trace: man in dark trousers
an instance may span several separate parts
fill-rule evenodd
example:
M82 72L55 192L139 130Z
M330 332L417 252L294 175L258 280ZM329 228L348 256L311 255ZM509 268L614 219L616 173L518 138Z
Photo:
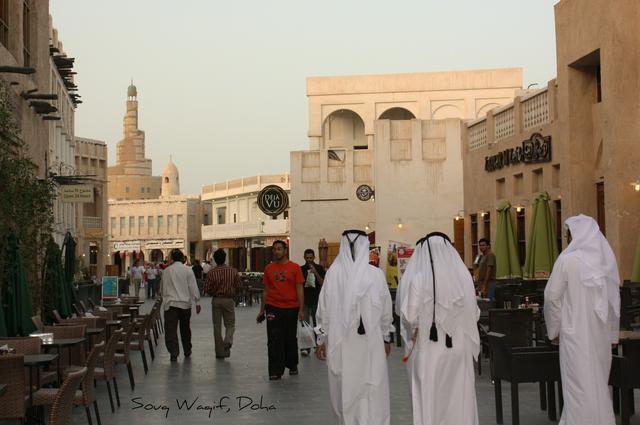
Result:
M234 299L240 286L240 277L236 269L225 264L226 258L226 254L223 249L219 249L214 252L213 257L217 266L210 270L205 277L205 293L211 295L212 299L212 316L214 331L214 338L216 358L223 359L230 356L230 350L232 346L235 327L235 303ZM225 332L224 340L222 334L222 322L224 322Z
M303 288L304 280L300 266L288 260L287 253L288 249L285 241L277 240L272 244L272 262L265 268L263 280L264 290L260 312L256 321L267 320L269 380L280 380L286 366L289 370L289 375L298 375L298 367L297 320L304 320L304 295Z
M304 301L305 321L314 327L317 325L315 316L317 308L319 295L321 290L325 275L325 269L320 265L315 263L315 253L313 249L305 249L304 254L305 264L301 267L302 273L305 280L304 289ZM309 355L311 349L302 349L301 354L305 356Z
M180 351L178 342L177 329L179 325L182 345L185 357L190 357L192 352L190 323L192 303L196 303L196 314L200 313L201 307L198 303L200 297L195 276L191 269L183 264L184 256L180 250L174 248L170 255L172 263L162 273L161 290L165 322L165 343L172 362L176 361Z

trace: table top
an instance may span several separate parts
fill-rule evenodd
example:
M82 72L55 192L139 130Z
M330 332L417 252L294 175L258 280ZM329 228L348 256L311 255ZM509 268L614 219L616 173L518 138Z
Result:
M619 334L619 339L620 341L629 340L640 340L640 331L620 331Z
M101 334L104 330L103 328L86 328L85 332L87 336L88 335L97 335Z
M53 343L43 343L42 345L46 347L49 346L70 346L85 342L87 338L54 338L52 342Z
M45 365L50 363L54 361L58 358L58 354L29 354L24 356L24 365L29 367Z

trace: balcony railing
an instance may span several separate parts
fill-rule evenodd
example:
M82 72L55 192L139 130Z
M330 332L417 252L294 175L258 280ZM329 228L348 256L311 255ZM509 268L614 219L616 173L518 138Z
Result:
M103 227L103 219L102 217L98 217L84 216L82 219L82 225L84 228L91 229L102 229Z
M202 225L202 236L203 240L231 239L266 236L280 236L289 234L290 228L290 220L277 219L279 220L267 220L259 222L233 223L226 224Z

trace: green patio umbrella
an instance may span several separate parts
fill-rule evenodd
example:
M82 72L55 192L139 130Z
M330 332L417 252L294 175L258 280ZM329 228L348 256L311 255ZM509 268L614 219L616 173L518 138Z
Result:
M64 292L71 314L72 312L72 305L76 302L75 291L73 285L75 270L75 262L76 242L68 231L63 242L64 256Z
M5 318L4 309L1 302L0 303L0 338L4 338L8 337L8 334L5 322Z
M549 205L549 195L545 191L537 194L534 200L532 221L530 229L529 240L527 245L524 272L525 279L548 279L555 261L558 255L558 251L555 225Z
M50 239L47 244L45 261L44 284L44 296L43 300L45 316L45 320L49 323L53 322L52 310L57 310L62 317L69 317L72 313L72 309L65 292L64 275L61 258L62 257L60 249L53 239Z
M640 282L640 239L639 241L636 248L633 266L631 278L632 283L633 282Z
M497 207L498 215L498 224L495 239L496 275L496 279L508 279L522 277L522 269L519 258L518 249L514 228L513 218L511 212L511 206L509 202L505 201Z
M27 278L17 237L14 232L10 232L7 241L9 261L10 267L8 271L8 283L3 301L6 307L5 312L5 325L8 336L27 336L36 329L30 320L33 314L31 294L27 282Z

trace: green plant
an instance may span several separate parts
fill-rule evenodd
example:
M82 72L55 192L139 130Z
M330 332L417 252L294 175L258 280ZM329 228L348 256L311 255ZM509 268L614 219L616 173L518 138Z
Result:
M0 78L0 183L3 187L0 191L0 241L6 241L10 230L16 233L24 260L35 309L42 308L42 264L45 252L46 244L52 232L53 217L52 204L55 197L55 185L50 179L37 177L37 168L28 156L26 143L22 139L15 118L15 107L11 102L8 84ZM0 243L0 287L3 291L7 284L7 272L8 268L6 251L7 247L5 243Z

